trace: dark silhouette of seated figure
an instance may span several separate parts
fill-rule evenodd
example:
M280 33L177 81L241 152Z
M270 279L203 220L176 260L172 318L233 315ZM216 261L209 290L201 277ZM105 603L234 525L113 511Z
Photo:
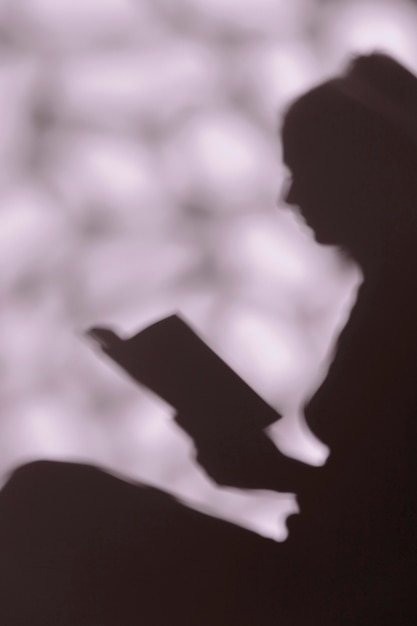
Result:
M365 278L349 321L339 339L336 355L326 379L305 408L309 428L330 447L331 454L324 468L314 468L281 455L262 430L279 417L176 316L156 324L124 342L107 331L97 331L105 351L136 379L173 404L178 424L194 438L199 463L219 484L296 491L302 513L289 519L290 539L280 545L228 524L190 510L157 490L130 484L86 465L37 462L17 470L0 495L0 624L38 626L118 626L179 624L188 626L257 625L409 625L417 623L417 470L416 463L417 359L417 121L417 78L389 57L378 54L356 58L343 76L318 86L291 105L283 124L284 159L294 177L286 200L300 211L320 243L339 246L361 266Z
M330 599L336 623L414 623L416 615L416 510L417 312L416 272L417 268L417 128L415 114L417 103L417 79L391 58L376 54L354 60L345 76L322 84L296 101L287 114L283 128L284 160L294 176L286 200L298 209L320 243L339 246L361 266L364 279L349 321L338 341L336 355L325 380L306 407L306 419L311 430L330 447L331 454L317 482L317 489L299 493L302 516L291 519L292 542L306 564L306 555L310 553L311 573L307 585L317 592L317 585L309 585L314 576L328 579L320 587Z

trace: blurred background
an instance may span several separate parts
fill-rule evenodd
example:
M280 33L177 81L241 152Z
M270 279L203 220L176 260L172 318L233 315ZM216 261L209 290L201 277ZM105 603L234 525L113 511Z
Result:
M192 442L172 423L172 410L133 383L82 336L91 325L110 325L126 336L168 314L179 311L218 354L284 416L269 433L282 452L314 464L324 463L328 450L304 427L302 405L324 377L336 336L347 319L360 279L359 269L346 263L336 249L320 247L279 198L287 173L281 162L280 128L283 112L295 96L342 69L353 53L383 49L417 72L417 4L410 1L220 0L0 0L0 298L0 475L3 482L15 466L39 458L88 461L131 480L157 485L195 506L280 539L285 538L285 514L297 508L293 494L244 493L216 487L194 463Z

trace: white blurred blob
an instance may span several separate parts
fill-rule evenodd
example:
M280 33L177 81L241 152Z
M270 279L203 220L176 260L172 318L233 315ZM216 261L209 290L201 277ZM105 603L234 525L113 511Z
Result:
M283 230L281 221L272 215L258 214L249 214L233 221L227 229L221 228L218 233L221 253L226 265L230 264L233 267L241 266L243 273L243 278L249 279L251 274L255 273L261 279L272 275L273 279L277 281L276 285L287 282L293 285L306 282L307 277L311 270L308 264L308 251L301 241L297 242L296 237L291 238L288 233Z
M302 380L302 353L300 354L300 343L295 328L288 325L277 323L273 318L264 315L261 311L246 309L242 306L236 307L229 306L219 322L221 329L218 340L220 351L223 355L230 355L228 359L232 366L266 397L275 397L282 395L292 395Z
M246 0L242 2L238 0L181 0L173 5L167 0L160 0L161 4L172 11L181 11L183 15L189 15L201 29L208 30L215 33L225 31L230 31L241 36L266 35L274 35L280 37L287 37L297 35L308 21L315 4L309 0L294 0L290 3L280 0Z
M239 47L235 52L232 58L233 66L231 74L231 85L248 101L271 128L271 133L275 133L277 124L278 112L283 110L291 101L324 77L322 67L317 63L316 52L309 47L306 41L292 39L284 41L278 40L263 40L252 42L248 45Z
M321 464L327 456L327 448L320 443L306 427L298 411L303 400L317 375L318 364L314 354L309 348L309 338L307 333L293 322L280 322L272 317L266 316L259 310L246 310L241 306L227 311L219 320L219 332L213 344L218 352L239 375L286 418L277 422L268 429L267 433L275 444L283 453L308 463Z
M123 217L128 218L134 211L145 208L149 212L160 197L160 183L156 169L151 156L139 143L128 138L108 137L97 133L69 136L62 146L59 165L59 173L63 181L68 180L67 185L71 184L82 201L98 205L113 206L119 221Z
M85 258L81 265L82 270L84 297L93 306L95 311L106 310L110 307L116 310L125 303L131 307L135 306L137 310L138 324L140 317L140 311L147 307L147 300L154 300L160 292L169 289L171 284L179 279L184 272L188 269L196 252L192 247L186 247L173 241L165 240L161 249L157 248L154 242L143 239L134 239L129 242L125 240L110 242L96 247L85 254ZM170 310L165 310L164 314L169 314Z
M29 110L32 92L36 83L38 71L37 63L26 54L2 54L0 50L0 92L0 118L2 122L1 128L0 157L0 192L13 181L20 168L25 166L25 159L32 140L32 130Z
M245 302L275 316L277 320L289 319L300 324L305 331L309 324L303 312L311 309L320 311L320 315L326 315L326 309L332 315L333 310L349 285L345 280L345 274L351 272L341 262L335 249L318 246L313 239L311 230L300 226L296 218L288 211L280 211L276 213L252 213L221 222L215 232L219 249L217 260L220 273L229 277L229 283L233 283L233 294L237 303ZM319 320L314 320L315 327ZM324 334L321 327L319 333Z
M210 209L240 209L255 205L263 187L268 187L274 180L276 161L273 152L263 136L244 116L234 112L220 109L191 117L170 137L161 157L166 176L174 192L183 197L190 195L202 199Z
M129 36L133 24L140 25L140 18L146 19L147 2L134 3L129 0L58 0L17 0L14 9L14 16L16 24L35 45L47 48L52 47L77 49L100 43L108 43L115 39L119 41Z
M44 397L40 396L34 401L28 402L20 409L19 414L14 416L14 437L18 441L17 454L19 461L40 458L52 458L61 459L78 456L82 458L83 454L96 457L96 452L100 438L100 430L92 428L93 424L89 422L81 424L79 419L64 405L62 397L50 395ZM83 427L81 437L80 426ZM89 447L84 444L90 443Z
M326 58L333 64L333 69L338 68L354 53L367 53L377 50L386 52L417 71L417 40L415 35L417 24L417 9L412 3L405 0L355 0L334 5L329 3L323 8L323 44L328 53Z
M60 80L60 91L59 98L62 112L68 117L77 118L105 128L133 129L144 128L148 124L165 125L174 121L180 116L205 105L219 93L218 60L214 51L197 40L182 38L173 39L167 38L156 46L140 47L101 51L82 56L70 57L65 64Z
M22 280L42 280L42 276L49 278L53 276L55 272L60 270L70 247L70 233L68 228L69 222L68 218L54 206L53 199L43 188L28 181L20 180L17 186L11 188L0 197L0 201L2 210L0 214L0 262L3 268L0 292L19 286L18 282Z

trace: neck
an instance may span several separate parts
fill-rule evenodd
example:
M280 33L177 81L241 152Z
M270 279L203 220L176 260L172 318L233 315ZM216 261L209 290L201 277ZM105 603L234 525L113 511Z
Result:
M357 251L352 254L362 270L364 277L365 284L379 293L388 289L393 290L398 294L402 292L414 300L415 285L417 272L417 240L415 236L403 237L398 241L387 241L369 246L361 251Z
M319 434L332 449L349 449L368 427L370 437L373 429L390 428L393 415L404 416L414 411L416 404L417 340L417 296L415 292L415 278L417 271L417 264L408 248L389 255L378 255L362 267L364 279L349 320L339 339L337 355L329 371L327 387L323 384L323 392L340 403L340 420L322 428Z
M368 336L374 338L373 350L375 351L375 358L389 362L393 377L400 376L401 368L407 369L416 367L417 343L417 292L416 287L417 265L417 253L416 246L411 250L407 245L391 249L376 257L369 263L362 267L364 275L364 282L360 290L357 305L359 317L364 322Z

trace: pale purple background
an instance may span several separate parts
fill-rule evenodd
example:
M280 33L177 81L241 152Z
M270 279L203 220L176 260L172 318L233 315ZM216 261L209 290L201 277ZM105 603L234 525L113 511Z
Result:
M345 322L359 279L358 269L343 262L335 249L318 247L310 232L276 202L287 173L281 163L280 118L292 97L341 69L354 52L383 48L417 71L417 10L412 2L283 0L4 0L0 1L0 151L1 369L0 474L3 481L16 465L38 458L93 461L127 478L156 484L196 506L278 539L285 538L285 515L296 508L294 496L218 489L192 461L193 445L171 421L172 411L132 383L80 336L89 325L111 324L122 333L134 332L153 320L179 310L218 353L286 417L271 430L271 437L284 452L317 464L325 462L327 451L304 427L300 405L322 379L336 333Z

